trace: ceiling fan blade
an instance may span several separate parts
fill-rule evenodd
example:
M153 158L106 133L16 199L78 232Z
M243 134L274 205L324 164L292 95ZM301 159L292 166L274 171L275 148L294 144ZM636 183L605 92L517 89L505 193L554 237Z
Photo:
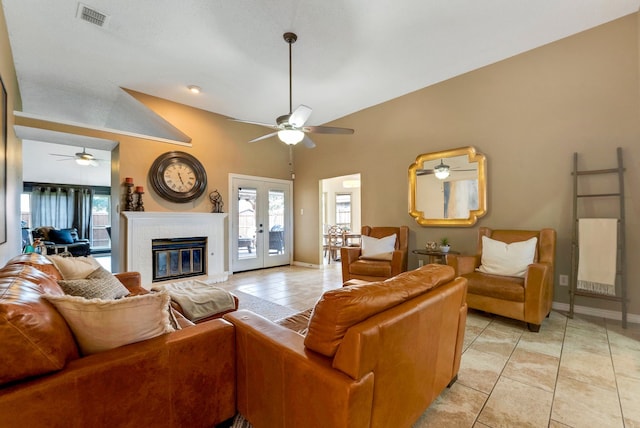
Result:
M230 118L227 120L233 121L261 126L273 129L279 129L277 125L269 124L260 122L245 120Z
M316 147L315 143L306 135L305 135L302 141L303 144L308 148L312 148Z
M353 134L355 130L347 128L332 127L322 126L305 126L301 128L305 132L313 133L328 134Z
M97 160L91 160L89 163L90 166L97 167L98 165L98 164Z
M304 105L300 105L293 111L289 118L289 123L295 127L302 127L306 122L312 113L312 109L309 107Z
M423 170L418 170L416 171L416 175L419 176L431 174L435 173L433 169L421 169Z
M60 154L49 153L49 155L61 157L71 158L75 158L75 156L74 155L70 155Z
M278 134L277 130L276 132L270 133L254 139L249 141L249 143L251 143L263 140L274 136Z

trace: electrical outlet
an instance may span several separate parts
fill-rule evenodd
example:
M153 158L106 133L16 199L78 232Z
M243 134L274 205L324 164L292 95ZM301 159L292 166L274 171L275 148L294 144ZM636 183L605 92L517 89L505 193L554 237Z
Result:
M568 276L569 275L559 275L559 285L562 286L568 286L568 281L569 283Z
M420 259L418 261L418 267L422 267L424 264L424 260Z

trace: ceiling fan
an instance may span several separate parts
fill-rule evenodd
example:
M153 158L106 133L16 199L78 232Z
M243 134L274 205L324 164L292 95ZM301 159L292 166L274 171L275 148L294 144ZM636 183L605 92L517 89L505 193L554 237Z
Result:
M94 166L94 167L98 166L98 161L101 161L103 159L98 159L93 155L87 152L85 147L82 152L75 153L75 155L70 155L50 153L50 155L55 156L61 157L63 159L58 159L58 161L74 160L78 165L85 166Z
M444 164L441 158L441 162L432 169L425 169L417 170L416 173L417 176L433 174L439 179L445 179L449 176L452 171L473 171L477 170L473 168L471 169L461 169L453 167L453 168L448 165Z
M297 39L297 34L288 32L283 35L284 40L289 44L289 113L278 117L275 124L270 124L252 121L237 119L229 119L233 121L252 124L262 126L273 129L275 131L249 141L251 143L266 139L277 135L280 140L286 144L293 145L302 142L306 147L311 148L315 147L315 143L305 134L309 133L332 134L354 134L354 129L323 126L304 126L312 112L311 108L305 105L301 105L292 111L292 66L291 57L292 45Z

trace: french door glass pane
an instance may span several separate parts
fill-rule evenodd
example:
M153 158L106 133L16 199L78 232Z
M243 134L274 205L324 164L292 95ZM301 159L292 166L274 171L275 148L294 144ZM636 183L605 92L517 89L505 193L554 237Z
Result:
M285 195L284 191L278 190L269 190L269 209L268 213L269 223L269 255L276 254L283 254L285 250L285 232L284 225L285 203Z
M256 253L257 209L257 188L244 188L238 190L238 259L256 258Z

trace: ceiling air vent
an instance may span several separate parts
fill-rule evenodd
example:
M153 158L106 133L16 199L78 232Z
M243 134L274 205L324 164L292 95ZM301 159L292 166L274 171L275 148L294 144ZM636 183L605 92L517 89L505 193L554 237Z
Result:
M78 6L77 18L83 20L101 27L105 26L108 20L108 16L86 5L79 3Z

